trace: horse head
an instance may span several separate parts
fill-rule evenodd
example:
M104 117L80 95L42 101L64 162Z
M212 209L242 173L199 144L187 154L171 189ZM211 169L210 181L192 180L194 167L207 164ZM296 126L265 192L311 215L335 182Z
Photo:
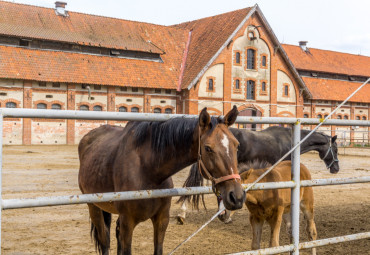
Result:
M245 198L245 193L241 185L240 178L237 167L237 152L239 143L229 130L228 127L234 123L238 114L238 109L234 106L232 110L226 114L223 119L212 119L204 107L199 116L199 130L198 167L203 177L212 181L213 189L216 195L221 197L224 202L225 208L230 210L234 210L242 208Z
M319 151L320 157L325 163L327 167L328 168L329 168L331 173L337 173L339 170L338 150L338 149L336 141L337 137L336 135L333 137L327 137L328 141L323 148L323 149Z

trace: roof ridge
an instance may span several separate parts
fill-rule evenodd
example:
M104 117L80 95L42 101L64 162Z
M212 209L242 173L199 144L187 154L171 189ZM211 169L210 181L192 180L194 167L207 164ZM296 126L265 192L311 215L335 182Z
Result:
M311 49L323 51L327 51L336 53L345 54L356 56L365 57L370 58L370 56L358 54L351 53L338 51L334 50L330 50L324 49L315 48L307 46L308 49ZM284 44L281 45L285 45L290 46L301 47L298 45L290 44L284 43Z
M92 14L75 11L71 11L67 9L66 10L67 12L81 15L85 15L99 17L104 18L131 22L143 24L153 25L161 27L169 28L173 28L172 25L166 25L156 24L148 22L139 21L126 19L114 17L104 16L105 15ZM47 7L29 4L19 3L12 2L1 0L0 1L0 3L5 3L11 5L19 5L28 6L50 10L56 10L53 8Z
M189 21L187 21L171 25L171 27L174 26L182 25L185 24L197 21L205 20L211 18L219 16L228 15L228 14L240 11L250 9L254 7L252 5L251 7L247 7L231 11L218 14L209 16L208 17L204 17L202 18Z

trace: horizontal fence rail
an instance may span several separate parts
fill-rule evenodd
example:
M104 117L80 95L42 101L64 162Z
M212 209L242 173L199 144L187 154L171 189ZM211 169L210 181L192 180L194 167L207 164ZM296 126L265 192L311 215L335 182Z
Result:
M106 193L86 194L66 196L40 197L35 198L13 199L2 199L2 210L11 209L26 208L47 206L70 205L75 204L90 203L109 202L127 200L135 200L155 198L177 196L200 194L213 194L212 187L193 187L168 189L148 190L134 191L114 192ZM370 182L370 176L366 176L362 177L340 178L306 180L300 182L302 187L307 186L314 186L335 185ZM295 187L295 183L292 180L287 182L259 183L253 186L250 190L261 190L272 189L291 188ZM245 189L251 185L243 184Z
M330 238L300 243L298 246L299 249L308 249L316 247L339 243L344 242L364 239L369 238L370 238L370 232L363 232L365 233L361 233L349 235ZM290 244L292 245L287 245L269 248L252 251L250 251L228 254L229 255L259 255L263 254L265 255L278 254L284 252L289 252L293 251L294 247L294 245Z
M138 113L122 112L109 112L87 111L61 110L28 109L20 108L0 108L0 113L3 117L14 118L34 118L57 119L74 119L97 120L106 120L129 121L165 121L169 119L178 117L187 118L195 118L199 115L171 114ZM238 116L236 122L240 124L294 124L298 121L303 125L313 125L321 123L324 119L310 118L261 117L256 117ZM358 120L349 120L329 119L323 125L357 126L370 126L370 121Z

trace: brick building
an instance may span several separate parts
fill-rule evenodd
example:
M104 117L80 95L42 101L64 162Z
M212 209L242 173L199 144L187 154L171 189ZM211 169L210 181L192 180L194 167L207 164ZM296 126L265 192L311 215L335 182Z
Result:
M171 26L163 26L67 11L63 2L56 2L56 9L4 2L0 2L0 107L135 112L176 113L197 114L206 105L212 114L220 115L237 105L242 116L323 117L342 100L359 86L370 74L370 57L307 48L304 44L300 46L281 45L258 6ZM106 122L99 121L28 119L7 119L4 124L4 144L76 144L86 132ZM367 85L336 117L368 120L370 107L370 89ZM327 127L334 133L344 129L348 131L348 135L354 137L353 129L345 127ZM362 128L367 137L369 132L368 128ZM108 123L122 125L123 123L110 121ZM244 126L254 128L255 124Z

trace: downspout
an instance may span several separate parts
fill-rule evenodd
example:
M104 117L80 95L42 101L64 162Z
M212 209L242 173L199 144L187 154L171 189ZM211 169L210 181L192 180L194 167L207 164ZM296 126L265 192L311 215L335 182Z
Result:
M184 72L186 63L188 54L189 47L191 38L192 30L190 30L189 33L188 39L186 44L183 58L180 71L180 74L178 82L177 91L181 92L181 88Z
M90 102L91 96L91 89L89 85L87 86L86 87L87 91L88 89L88 99Z

